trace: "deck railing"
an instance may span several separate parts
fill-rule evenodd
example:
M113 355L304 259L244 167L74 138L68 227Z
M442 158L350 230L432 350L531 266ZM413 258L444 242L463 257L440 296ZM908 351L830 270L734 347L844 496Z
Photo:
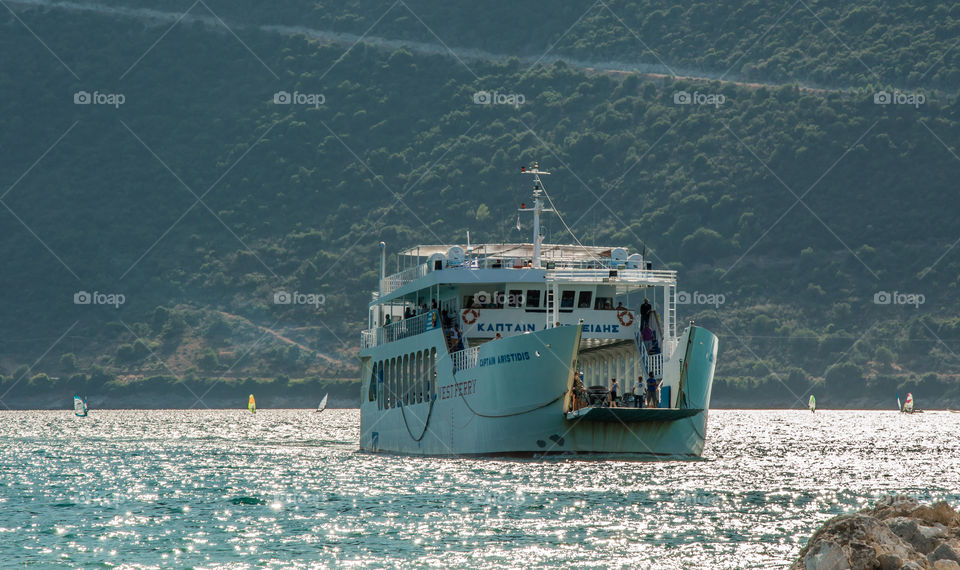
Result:
M424 263L417 266L409 268L405 270L386 277L380 281L384 296L396 290L405 285L425 276L428 272L428 264Z
M663 353L652 355L647 355L648 372L653 372L655 378L663 378Z
M367 348L372 347L417 335L440 326L439 314L435 311L429 311L422 314L393 322L388 325L361 331L361 348ZM436 323L431 317L436 314Z
M544 260L548 280L585 281L595 282L605 279L639 280L661 282L675 282L677 272L670 270L657 270L617 268L616 264L603 265L596 262L574 261L552 261ZM415 281L425 276L431 271L428 263L424 263L385 277L381 280L382 294L387 295L407 284ZM530 269L525 263L511 263L515 260L490 258L468 259L461 264L454 266L445 263L444 269L470 270L495 268ZM609 277L612 270L617 270L617 276L613 278Z
M450 357L453 363L455 373L456 372L477 366L478 362L479 347L472 347L451 353L450 352Z
M611 269L575 269L547 270L546 281L579 282L595 282L607 280L612 281L622 279L626 281L643 281L671 283L676 281L676 270L619 269L614 277L610 276Z

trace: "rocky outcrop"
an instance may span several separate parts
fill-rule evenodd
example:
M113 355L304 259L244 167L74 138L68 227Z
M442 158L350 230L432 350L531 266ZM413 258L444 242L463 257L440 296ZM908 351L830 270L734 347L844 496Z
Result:
M853 514L840 515L826 522L810 539L793 564L790 570L840 570L845 569L914 570L960 570L960 515L945 501L929 506L919 504L916 500L903 496L887 496L874 506Z

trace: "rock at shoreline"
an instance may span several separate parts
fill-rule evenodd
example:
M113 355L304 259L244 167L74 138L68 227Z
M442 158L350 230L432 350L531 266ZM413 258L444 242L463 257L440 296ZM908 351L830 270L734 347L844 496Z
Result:
M845 569L914 570L960 570L960 516L947 502L940 502L931 506L921 505L915 500L904 496L889 496L878 501L876 505L853 514L840 515L829 520L812 536L793 564L790 570L838 570Z

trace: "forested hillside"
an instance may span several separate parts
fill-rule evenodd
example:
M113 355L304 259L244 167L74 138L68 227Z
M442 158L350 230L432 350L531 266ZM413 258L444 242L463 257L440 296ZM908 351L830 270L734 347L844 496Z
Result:
M142 8L201 17L215 15L236 25L301 27L373 39L380 38L420 42L442 49L454 49L469 59L472 50L502 57L512 56L550 62L559 57L602 67L608 64L664 73L761 82L790 83L844 89L868 84L955 92L960 86L960 54L954 48L960 33L960 6L944 3L912 1L892 3L879 0L840 2L829 0L765 2L758 0L693 1L684 3L649 0L519 3L500 0L471 3L443 3L415 0L382 3L371 0L269 3L223 0L160 2L156 0L108 0L101 4L125 8Z
M529 191L517 168L537 160L554 171L548 190L582 242L646 247L657 266L678 269L684 292L722 295L723 305L685 304L680 315L717 331L722 343L715 398L794 405L813 386L822 405L872 405L899 390L916 390L926 401L960 402L960 317L956 181L960 168L960 104L950 95L958 88L955 11L918 4L909 8L797 6L760 38L786 8L733 2L686 9L643 2L587 11L567 5L541 13L522 6L484 5L488 18L460 8L397 3L389 13L361 3L265 6L210 4L190 10L205 19L168 20L17 4L0 18L0 187L2 319L0 323L0 397L9 407L31 394L107 390L183 379L198 392L222 381L292 386L303 379L352 377L358 334L376 278L379 240L393 251L419 243L478 241L522 240L513 212ZM840 86L841 92L596 72L562 62L528 65L556 41L551 53L581 60L612 58L710 71L717 78L729 67L739 79ZM439 52L324 41L261 27L268 24L315 26L337 31L436 44ZM923 102L876 104L880 86L924 87ZM500 61L444 55L443 44L522 56ZM323 296L320 306L275 304L274 295L286 290ZM74 296L80 292L123 295L122 304L75 304ZM514 104L477 104L481 90L513 97ZM547 241L572 241L554 219L546 227ZM175 11L189 9L124 1L123 6ZM291 104L274 101L278 91L302 96ZM644 37L658 58L630 43ZM80 91L101 100L75 105Z

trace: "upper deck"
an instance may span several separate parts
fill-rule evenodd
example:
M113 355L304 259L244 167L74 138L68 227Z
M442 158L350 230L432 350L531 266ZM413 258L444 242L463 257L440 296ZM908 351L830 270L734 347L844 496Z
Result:
M623 291L646 286L676 286L676 272L671 270L653 270L640 254L628 255L626 248L547 244L541 244L541 268L534 267L534 245L527 244L480 244L470 247L458 245L420 245L398 253L398 264L407 267L384 278L380 281L379 293L370 305L384 303L435 285L448 285L510 282L517 283L567 283L612 285Z

